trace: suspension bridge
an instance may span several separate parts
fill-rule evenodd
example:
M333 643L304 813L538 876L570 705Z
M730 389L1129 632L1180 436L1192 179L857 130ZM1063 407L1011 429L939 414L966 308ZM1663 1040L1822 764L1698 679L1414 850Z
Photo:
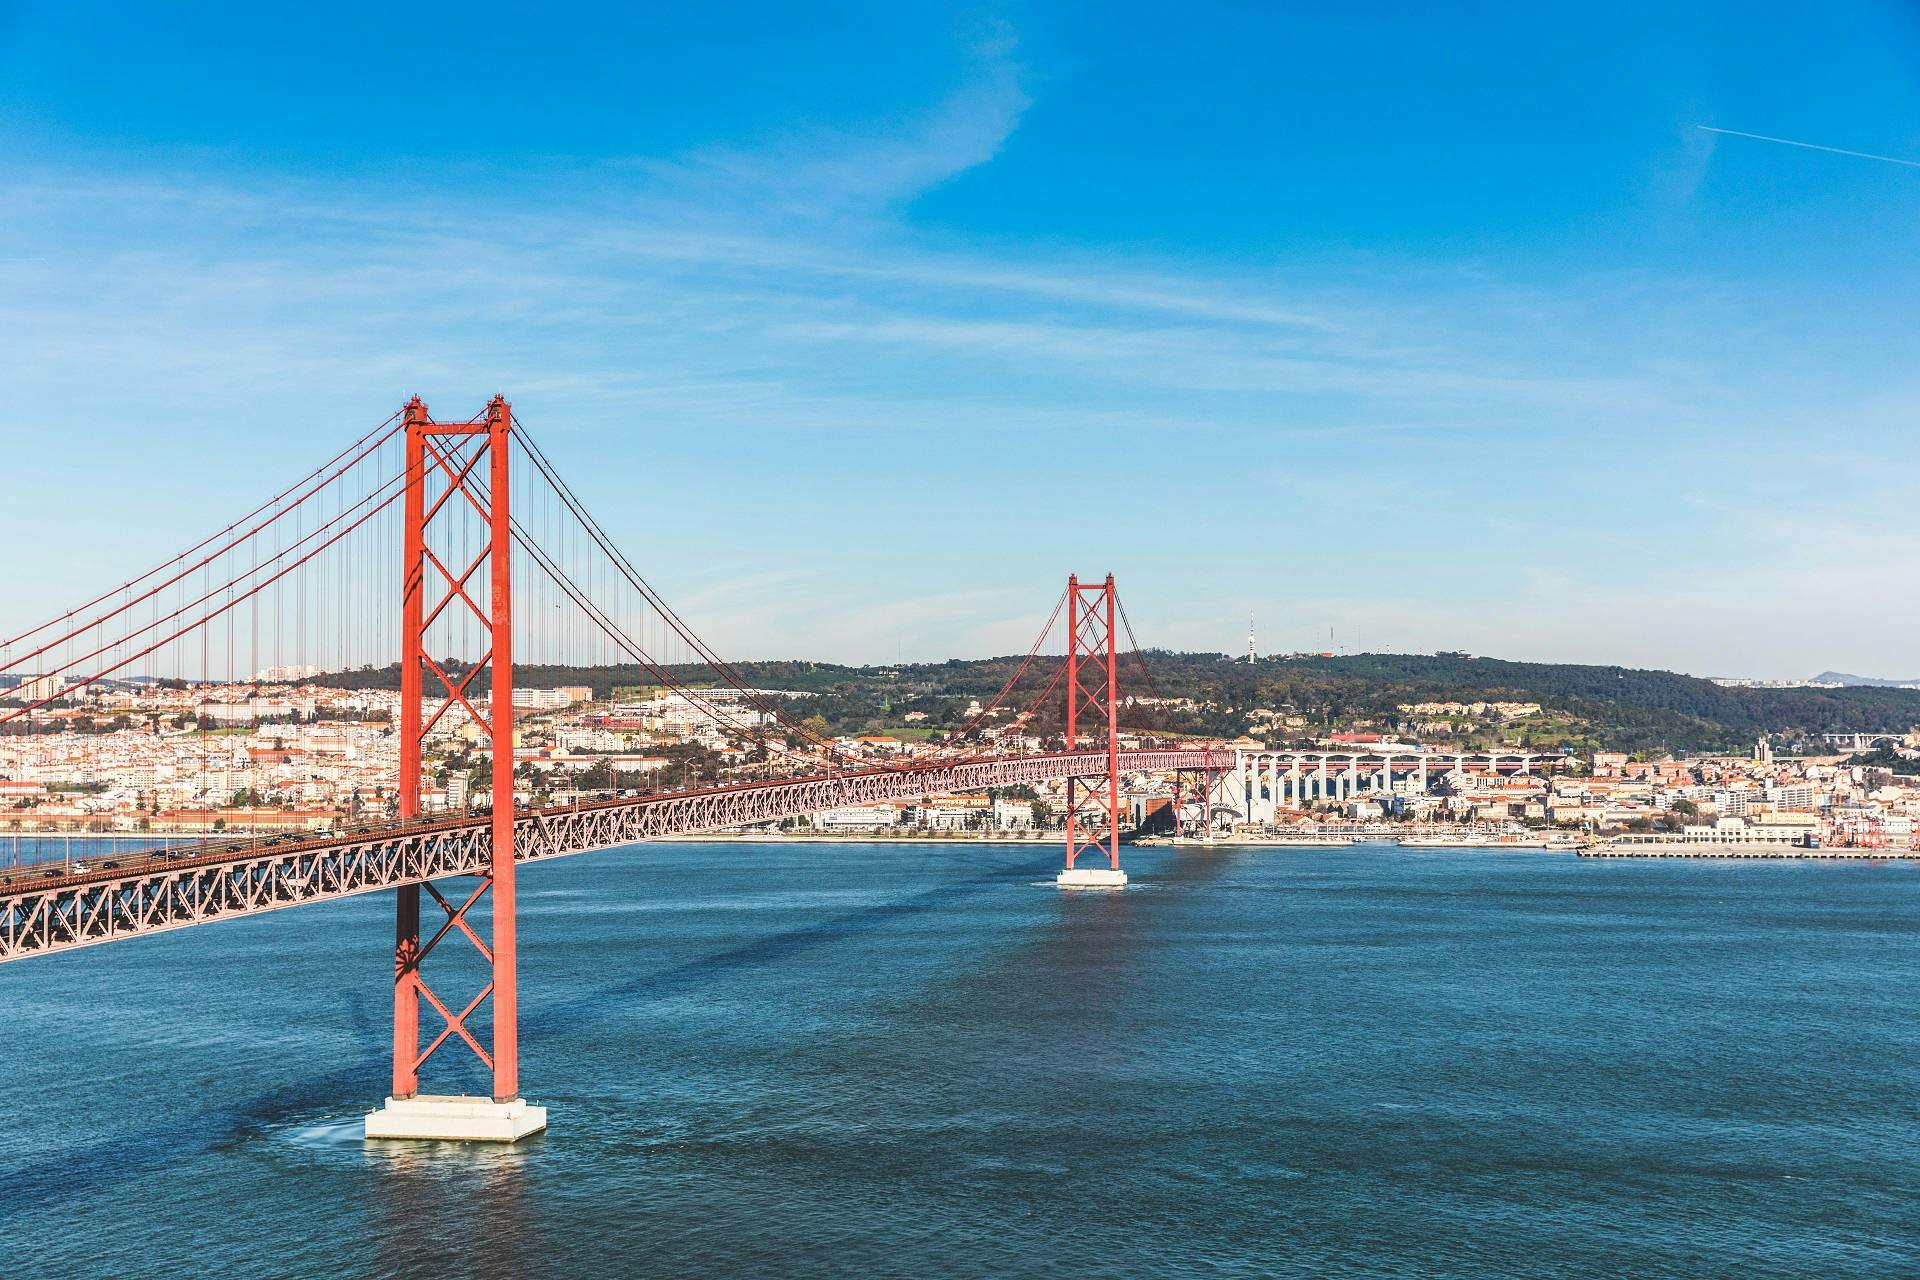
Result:
M253 832L100 856L89 865L29 863L0 872L0 963L357 895L394 892L392 1077L386 1102L365 1123L370 1137L512 1141L545 1127L546 1113L520 1096L515 888L517 865L664 837L765 824L844 806L1065 780L1064 887L1121 889L1122 774L1148 771L1195 778L1203 800L1234 759L1214 751L1121 747L1122 668L1153 680L1111 578L1068 582L1038 636L999 691L923 756L881 763L849 753L776 695L757 689L695 633L621 552L500 396L468 420L436 421L418 397L319 468L183 553L0 645L0 735L63 732L90 709L158 688L247 690L262 670L310 670L349 690L383 688L397 665L387 805L324 831L263 837ZM617 670L697 706L734 758L759 764L758 774L545 806L516 799L514 700L516 664ZM441 1053L471 1052L492 1078L488 1096L425 1093L422 1075ZM1000 727L1059 712L1059 750L1010 752ZM472 760L486 782L475 803L452 805L436 785L449 760ZM479 964L442 970L447 947L468 948ZM219 759L205 751L200 791L218 787ZM186 716L178 732L212 734L210 718ZM1066 651L1057 662L1040 657L1057 630Z

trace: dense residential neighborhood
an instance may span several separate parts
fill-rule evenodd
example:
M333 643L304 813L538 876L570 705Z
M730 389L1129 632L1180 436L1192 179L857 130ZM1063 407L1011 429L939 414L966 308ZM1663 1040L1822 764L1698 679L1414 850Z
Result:
M1537 701L1497 698L1434 699L1395 705L1391 730L1364 716L1333 732L1289 706L1251 708L1248 734L1208 736L1163 729L1125 731L1129 719L1203 718L1207 707L1196 697L1155 695L1127 699L1122 744L1211 746L1223 763L1206 795L1189 778L1143 775L1125 777L1126 820L1141 831L1210 828L1221 835L1340 825L1452 824L1569 829L1587 833L1707 831L1802 837L1832 846L1910 847L1920 811L1920 739L1913 732L1806 735L1791 753L1760 736L1746 753L1538 752L1527 731L1557 714ZM323 830L392 816L399 763L398 692L317 679L314 670L274 668L247 682L194 684L170 679L77 689L0 737L0 833L174 833ZM962 746L926 723L980 719L965 749L1017 754L1061 746L1043 714L982 712L980 700L960 695L903 697L854 732L836 733L814 709L831 707L810 690L613 688L586 683L514 690L516 802L546 805L796 771L941 759ZM941 795L828 810L780 824L790 835L1041 835L1063 820L1066 783L1052 781L986 794ZM458 812L492 803L481 729L456 706L429 732L422 808ZM803 714L804 733L791 733L767 708L788 722Z

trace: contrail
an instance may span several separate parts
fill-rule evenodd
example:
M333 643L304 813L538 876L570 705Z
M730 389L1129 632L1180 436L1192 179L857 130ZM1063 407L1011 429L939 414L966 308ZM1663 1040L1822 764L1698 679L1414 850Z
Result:
M1920 161L1899 158L1746 132L1703 125L1697 125L1699 129L1712 133L1763 141L1857 158L1862 158L1920 169Z

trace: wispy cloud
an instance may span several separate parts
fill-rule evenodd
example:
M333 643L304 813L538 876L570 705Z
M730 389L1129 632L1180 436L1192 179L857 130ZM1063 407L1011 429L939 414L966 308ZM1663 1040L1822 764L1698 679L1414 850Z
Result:
M216 187L28 179L0 198L0 224L58 251L0 265L8 285L0 331L35 339L42 379L103 362L178 383L219 374L226 383L298 384L343 361L381 377L400 363L455 372L474 358L521 352L499 375L601 385L616 401L666 368L680 394L720 395L728 409L801 402L854 372L808 367L821 353L858 351L881 376L832 398L868 405L900 395L886 385L903 352L973 364L976 388L999 367L1031 403L1045 405L1090 383L1155 388L1164 394L1390 398L1429 406L1574 406L1642 412L1664 397L1634 371L1593 357L1494 352L1469 328L1541 327L1529 304L1483 295L1444 325L1376 301L1317 297L1313 289L1254 290L1107 261L1059 261L1049 267L883 246L855 252L831 238L698 232L676 224L579 212L475 213L459 205L409 202L374 210L355 192L236 193ZM1094 411L1113 395L1082 399ZM1246 414L1215 414L1223 427Z
M117 423L106 465L49 454L31 483L19 467L0 474L0 488L25 521L61 518L48 496L83 482L115 519L71 532L78 555L109 559L129 526L198 533L206 502L181 503L177 486L249 495L258 478L311 466L314 436L330 438L416 390L474 400L507 389L543 436L589 464L579 486L644 564L674 556L659 582L727 652L885 658L1023 647L1028 583L1128 562L1169 600L1153 639L1201 643L1266 598L1297 615L1386 591L1379 622L1414 644L1525 637L1536 653L1580 652L1605 633L1581 599L1629 608L1620 566L1681 543L1732 544L1727 517L1648 497L1669 476L1797 442L1837 411L1891 435L1912 406L1879 383L1842 407L1771 376L1752 298L1712 281L1624 273L1516 281L1482 263L1387 270L1377 263L1297 261L1264 268L1100 250L965 249L914 234L914 199L991 161L1019 126L1031 92L1014 48L1003 38L977 49L965 79L916 117L546 177L540 198L510 205L364 183L215 181L192 173L20 170L0 191L0 346L13 432L56 442L68 422ZM21 564L8 607L30 616L62 604L63 572ZM1456 603L1471 592L1509 592L1499 608ZM1840 553L1794 560L1796 584ZM285 431L260 432L252 415L265 404Z
M752 147L712 147L670 160L635 158L624 163L658 180L669 198L703 221L730 215L763 224L769 219L827 222L882 217L958 175L993 160L1030 104L1011 32L1003 28L973 47L968 77L927 112L906 122L885 122L865 130L810 128L773 136Z

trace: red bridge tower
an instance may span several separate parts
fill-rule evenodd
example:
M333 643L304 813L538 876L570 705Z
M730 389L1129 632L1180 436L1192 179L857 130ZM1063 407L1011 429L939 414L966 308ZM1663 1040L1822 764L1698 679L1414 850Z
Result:
M1123 888L1128 881L1119 861L1118 677L1116 655L1116 601L1111 573L1101 585L1083 585L1076 576L1070 576L1067 592L1067 638L1065 749L1070 753L1084 749L1104 752L1104 772L1067 780L1066 863L1056 882L1064 888ZM1077 860L1083 852L1105 857L1106 866L1076 867Z
M513 744L513 695L509 460L512 413L507 401L496 395L476 421L435 423L417 395L405 408L406 447L401 682L399 817L405 822L421 813L422 741L452 712L472 720L491 756L490 863L478 884L455 906L429 879L397 889L392 1090L384 1107L366 1117L366 1137L509 1142L546 1128L546 1108L528 1106L519 1095L518 1072ZM421 972L426 959L455 932L472 945L483 959L489 977L457 1011L429 986ZM418 1093L420 1068L457 1038L492 1072L491 1098ZM429 649L429 636L447 636L452 619L477 621L486 650L465 669L443 667ZM423 945L420 914L422 888L446 916ZM423 999L444 1024L422 1050L419 1019ZM484 940L468 914L491 893L491 940ZM490 1046L468 1021L491 999ZM482 712L474 685L486 671L490 695ZM468 509L478 517L479 537L469 533Z

